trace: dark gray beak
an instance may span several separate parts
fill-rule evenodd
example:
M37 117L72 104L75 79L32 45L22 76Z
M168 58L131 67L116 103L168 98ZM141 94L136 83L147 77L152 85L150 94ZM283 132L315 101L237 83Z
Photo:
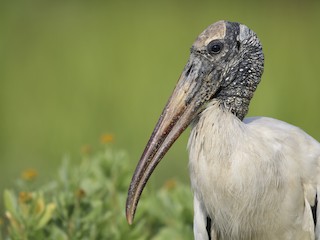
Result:
M198 55L192 54L184 70L181 75L177 84L169 100L162 113L138 164L135 171L129 188L126 206L126 215L128 223L132 224L139 199L146 184L154 169L175 141L188 126L200 110L203 103L215 93L218 87L217 84L212 84L214 76L213 66L211 66L209 61L202 59ZM208 91L208 84L211 82L210 91Z

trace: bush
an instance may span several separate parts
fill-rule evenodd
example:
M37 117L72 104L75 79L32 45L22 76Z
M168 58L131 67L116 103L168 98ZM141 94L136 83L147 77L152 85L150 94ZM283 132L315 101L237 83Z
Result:
M35 189L31 180L36 173L30 170L25 173L23 179L18 181L18 187L19 191L5 190L4 197L6 221L4 233L2 235L4 239L30 239L34 240L41 239L65 240L78 239L84 240L88 239L108 239L112 240L123 239L152 239L157 240L166 239L193 239L192 226L192 196L189 187L170 179L162 188L154 192L148 189L145 190L138 209L135 223L131 227L127 223L125 217L125 203L128 187L132 174L128 157L124 151L108 148L93 155L87 155L78 166L71 166L68 160L63 161L56 178L48 183Z

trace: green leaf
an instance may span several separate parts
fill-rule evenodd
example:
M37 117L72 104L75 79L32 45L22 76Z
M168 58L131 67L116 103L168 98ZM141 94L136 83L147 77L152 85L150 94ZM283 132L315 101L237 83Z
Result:
M17 200L14 194L11 190L6 190L8 189L4 190L4 205L6 210L10 212L13 216L16 216L17 214Z
M56 207L57 206L53 203L51 203L47 205L43 214L38 223L36 227L37 230L45 226L51 218Z

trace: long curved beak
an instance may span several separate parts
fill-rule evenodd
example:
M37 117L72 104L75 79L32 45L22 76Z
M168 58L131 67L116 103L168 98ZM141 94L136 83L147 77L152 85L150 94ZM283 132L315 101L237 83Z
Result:
M149 178L159 162L175 141L188 126L198 112L202 104L202 99L204 94L201 90L204 82L210 78L212 78L212 72L204 71L209 68L205 63L198 58L191 55L189 60L182 73L175 88L162 113L150 138L138 164L135 171L129 188L126 206L126 215L128 223L132 224L139 199L144 188Z

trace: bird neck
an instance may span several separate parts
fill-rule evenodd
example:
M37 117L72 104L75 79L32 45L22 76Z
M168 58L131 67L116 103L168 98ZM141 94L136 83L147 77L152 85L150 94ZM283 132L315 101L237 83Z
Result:
M250 99L251 99L233 94L233 92L241 91L241 89L228 89L228 90L218 97L220 108L233 114L242 121L246 115L249 109ZM251 94L253 95L253 91Z
M243 120L248 111L250 101L257 87L260 82L264 67L264 56L262 51L262 47L255 34L254 34L250 40L245 42L240 55L242 56L241 60L237 59L231 59L229 64L235 67L232 67L222 74L222 83L220 87L220 90L216 96L216 97L221 103L223 107L227 109L235 115L241 120Z
M243 120L249 109L249 104L260 81L263 70L263 61L254 62L251 60L244 63L240 63L237 69L235 74L227 73L223 78L225 79L216 97L220 103L222 107L228 110L236 116L241 120Z
M194 120L191 126L192 129L188 145L190 159L198 159L200 153L205 158L212 156L216 156L216 161L225 160L237 144L243 133L246 125L237 117L224 107L222 106L220 101L216 99L210 102L210 104L199 114L198 118ZM225 161L220 164L229 164Z

